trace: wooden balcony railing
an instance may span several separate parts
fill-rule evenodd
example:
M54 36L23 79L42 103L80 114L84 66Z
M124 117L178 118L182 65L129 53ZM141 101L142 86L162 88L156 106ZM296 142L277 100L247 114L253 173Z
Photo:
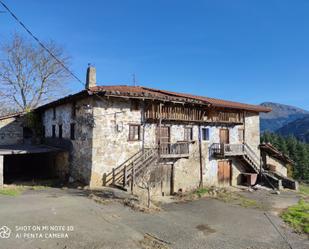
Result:
M209 122L228 123L242 123L244 122L243 117L243 115L240 111L239 113L235 112L214 111L213 111L209 113L209 114L207 117L207 121Z
M217 156L223 156L221 157L229 156L233 156L242 155L245 153L245 149L244 144L227 144L215 143L210 147L212 154L213 154Z
M160 144L159 149L159 154L161 158L169 158L188 157L189 155L189 142L179 142L175 143L164 143Z

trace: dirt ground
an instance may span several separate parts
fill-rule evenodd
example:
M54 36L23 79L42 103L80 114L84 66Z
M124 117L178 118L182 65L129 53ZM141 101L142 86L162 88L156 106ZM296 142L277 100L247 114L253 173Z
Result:
M265 215L265 212L277 227L282 235L286 237L293 249L304 249L309 248L309 243L306 237L295 233L275 215L281 209L298 201L298 196L291 192L284 192L279 195L275 195L263 190L252 192L242 192L241 195L263 202L263 208L247 208L234 204L210 198L205 198L194 201L175 203L169 203L162 205L162 212L144 213L134 211L119 202L110 201L99 203L88 197L88 193L82 190L68 189L47 188L40 190L30 190L19 196L0 196L0 237L8 234L8 227L11 231L8 238L0 238L0 245L0 249L58 249L83 248L87 249L120 248L166 249L170 248L181 249L192 249L196 248L211 249L280 249L291 248L278 232Z

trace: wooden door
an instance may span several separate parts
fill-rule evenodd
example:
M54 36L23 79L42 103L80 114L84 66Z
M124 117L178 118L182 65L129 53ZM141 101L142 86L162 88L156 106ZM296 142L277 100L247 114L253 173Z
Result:
M223 144L229 144L229 130L227 129L220 129L220 143Z
M218 164L218 183L221 185L230 185L231 181L231 162L229 161L219 161Z
M156 137L157 143L160 147L161 152L168 155L170 146L169 147L170 139L170 127L166 126L163 126L159 127L158 125L156 132Z

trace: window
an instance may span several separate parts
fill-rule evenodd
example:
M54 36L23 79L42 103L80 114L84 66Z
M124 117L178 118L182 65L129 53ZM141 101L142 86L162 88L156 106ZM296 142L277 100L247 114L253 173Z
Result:
M56 118L56 109L57 108L53 107L53 120L57 119Z
M202 133L201 131L202 135L202 140L205 141L209 141L209 128L202 128Z
M75 140L75 123L71 123L70 126L70 138L71 140Z
M192 127L185 127L184 130L184 141L192 141L193 139L193 131Z
M58 130L59 134L58 133L60 139L61 137L62 139L62 133L63 133L62 129L62 125L59 125L58 129L59 127L59 132Z
M129 141L136 141L140 140L140 125L129 125Z
M76 104L74 101L72 104L72 118L75 118L76 116Z
M52 125L52 138L55 138L56 136L56 126L54 125Z
M42 137L45 138L46 134L45 127L43 124L42 129Z
M240 143L244 143L244 130L245 129L242 128L238 129L238 135L239 141Z

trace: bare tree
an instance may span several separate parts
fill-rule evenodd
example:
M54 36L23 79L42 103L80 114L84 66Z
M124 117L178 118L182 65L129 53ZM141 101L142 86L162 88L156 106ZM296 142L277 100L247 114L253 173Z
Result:
M8 104L17 108L22 111L30 110L47 101L54 99L63 93L65 81L69 79L69 73L48 53L40 46L30 42L17 33L11 39L1 46L0 71L0 93L1 99L5 100ZM69 57L65 55L63 49L51 41L44 45L65 65L68 66L69 62Z
M155 188L160 184L163 179L163 173L158 163L155 163L150 166L147 167L141 171L136 180L136 183L138 187L142 189L147 191L147 207L150 208L151 202L151 190Z

